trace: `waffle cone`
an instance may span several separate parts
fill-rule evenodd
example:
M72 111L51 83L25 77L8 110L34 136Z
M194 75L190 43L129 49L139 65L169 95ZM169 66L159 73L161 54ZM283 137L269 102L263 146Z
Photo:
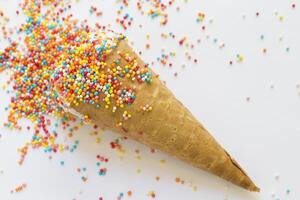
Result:
M111 109L97 108L93 105L80 103L79 105L71 105L72 108L83 115L88 115L93 122L98 125L105 128L122 134L140 142L152 148L158 149L169 154L194 166L216 175L241 187L250 191L259 191L259 189L251 180L241 167L237 163L217 142L203 126L191 113L188 109L179 102L166 86L154 74L151 84L141 84L125 79L121 81L126 85L135 88L137 98L133 104L125 109L133 116L125 122L122 117L122 111L111 112ZM118 52L125 52L130 56L135 58L140 66L145 64L129 46L123 39L108 57L106 61L108 64L114 62L119 56ZM149 104L153 108L151 112L144 112L141 108L145 103ZM121 65L125 65L127 60L121 59ZM116 126L121 121L123 121L122 125Z

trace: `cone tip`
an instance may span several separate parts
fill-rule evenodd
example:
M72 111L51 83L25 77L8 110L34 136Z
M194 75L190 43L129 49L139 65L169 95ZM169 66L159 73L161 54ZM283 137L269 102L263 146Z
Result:
M260 188L255 185L254 186L254 187L250 189L250 191L255 192L260 192Z

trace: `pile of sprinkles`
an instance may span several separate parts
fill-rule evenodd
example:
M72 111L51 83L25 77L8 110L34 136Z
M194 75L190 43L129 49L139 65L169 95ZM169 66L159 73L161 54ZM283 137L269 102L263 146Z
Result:
M67 102L77 104L81 102L93 104L99 107L108 109L113 102L112 113L118 108L122 109L133 103L136 97L133 89L122 85L121 78L126 78L140 82L151 83L151 74L146 66L139 66L135 60L129 60L125 55L120 55L131 63L122 67L117 59L112 65L108 66L105 60L124 36L110 31L103 32L99 27L91 27L85 23L80 23L72 18L71 14L67 15L66 11L71 8L71 4L66 4L62 1L49 1L25 0L21 6L27 21L17 30L17 34L25 34L22 42L17 42L9 38L10 45L0 52L0 72L9 69L13 72L8 84L12 84L14 95L8 108L8 122L3 124L7 127L21 129L17 122L21 118L27 118L35 122L34 135L31 142L20 149L21 157L20 164L22 164L29 147L36 148L42 147L48 152L56 152L65 149L62 145L56 143L57 132L48 130L52 123L48 115L58 117L64 125L76 120L67 114L62 107ZM129 120L131 116L125 109L123 116L125 120ZM45 13L41 13L41 6L49 6ZM93 6L92 11L98 11ZM77 148L71 148L72 152ZM73 128L68 129L73 132Z

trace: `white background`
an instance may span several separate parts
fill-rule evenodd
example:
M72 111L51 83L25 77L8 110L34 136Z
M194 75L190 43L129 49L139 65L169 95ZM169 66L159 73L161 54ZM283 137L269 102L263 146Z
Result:
M92 129L86 126L68 143L72 144L77 138L79 142L78 149L73 153L54 154L52 160L41 150L30 151L23 165L19 166L17 149L30 139L31 135L29 131L21 132L0 127L0 199L31 200L45 199L72 200L96 200L101 196L106 200L117 199L120 192L124 193L123 199L153 199L147 195L149 191L155 191L157 199L221 200L226 199L235 200L300 199L300 144L300 98L297 86L300 81L299 57L300 53L300 2L288 0L262 0L188 1L188 3L178 0L173 7L168 9L169 23L164 27L160 27L158 19L151 19L138 13L133 0L125 10L134 17L133 25L126 33L136 51L143 51L143 59L148 62L155 61L161 54L162 47L168 52L173 51L177 53L175 58L171 58L173 69L156 64L152 67L166 81L168 86L241 165L261 188L262 192L258 194L248 192L159 152L151 154L149 148L132 141L121 142L126 151L122 159L110 148L109 143L119 135L107 132L101 135L102 143L96 144L95 137L88 134ZM110 0L74 2L75 16L81 19L87 18L93 22L97 21L103 23L115 22L116 12L120 5ZM0 0L0 6L11 19L12 24L21 23L24 18L15 16L17 1ZM96 159L97 153L109 157L107 176L97 176ZM8 113L3 110L9 101L9 96L3 90L0 94L1 104L0 121L5 121ZM178 45L178 40L185 35L196 47L192 50ZM196 23L197 12L205 12L206 32L201 31L201 24ZM91 4L104 11L103 17L91 16L88 11ZM28 186L22 192L11 194L10 190L25 182ZM198 64L194 64L186 59L184 55L186 51L199 60ZM177 39L162 39L159 34L173 32ZM236 54L244 55L244 62L236 63ZM88 171L80 174L75 170L80 167L86 167ZM186 181L182 185L175 182L176 176ZM136 159L135 149L140 149L141 160ZM0 76L1 84L8 78L3 72ZM120 26L112 23L112 28L121 31ZM148 41L151 45L150 50L145 50L145 45ZM81 179L82 175L87 176L88 180L85 184ZM133 194L131 198L126 195L129 189ZM225 42L225 47L221 50L218 46ZM266 48L268 53L262 54L262 48ZM162 165L160 159L166 159L166 164ZM196 45L196 39L201 39L200 45ZM146 34L150 34L150 40L146 41ZM234 60L232 67L228 64L230 60ZM178 78L173 77L174 72L178 72ZM296 3L296 8L292 10L292 3ZM190 185L198 187L194 192ZM155 176L160 176L160 181L155 180ZM283 16L283 21L278 20L279 16ZM287 189L291 190L291 194L286 194ZM5 46L1 40L1 49ZM144 26L139 29L139 23ZM291 48L288 53L285 48ZM60 161L65 161L62 167ZM175 10L179 5L180 11ZM30 123L24 120L23 124ZM280 179L275 179L276 174ZM258 11L259 17L255 16ZM263 41L260 36L264 35ZM182 68L183 63L186 67ZM137 173L138 168L141 172Z

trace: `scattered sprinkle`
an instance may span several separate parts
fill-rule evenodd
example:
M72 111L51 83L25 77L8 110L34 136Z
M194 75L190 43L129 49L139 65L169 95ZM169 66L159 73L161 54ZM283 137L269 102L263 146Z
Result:
M267 49L265 48L263 48L262 51L263 54L266 54L267 53Z
M155 198L156 196L156 195L155 191L149 191L148 194L148 196L152 197L150 198Z
M26 183L22 183L22 184L16 187L12 190L11 189L11 193L15 193L13 192L17 193L21 192L25 189L27 188L27 184Z
M287 46L285 50L288 54L290 52L290 48L288 47Z
M240 63L244 61L244 56L240 54L237 54L236 56L236 60L239 64Z
M133 193L130 189L127 193L128 197L130 197L134 194Z

